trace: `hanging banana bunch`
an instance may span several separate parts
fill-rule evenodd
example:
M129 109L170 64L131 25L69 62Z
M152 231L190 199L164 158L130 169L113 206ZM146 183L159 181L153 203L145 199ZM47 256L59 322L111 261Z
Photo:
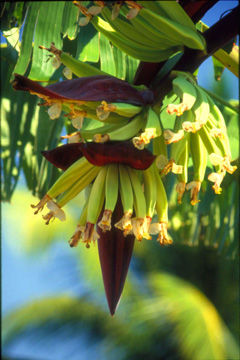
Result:
M114 45L127 54L142 61L153 62L159 62L167 59L174 54L183 50L185 46L193 49L204 50L206 46L204 38L197 30L193 22L177 2L169 1L129 1L115 2L115 6L112 2L95 1L96 6L84 7L81 1L74 1L74 3L80 10L83 16L80 19L79 25L84 26L91 22L96 29L107 37Z
M178 195L178 202L180 203L185 190L191 190L191 204L194 205L199 201L197 197L205 176L208 160L215 168L215 172L208 175L208 180L214 182L213 189L216 194L220 194L222 189L220 185L227 171L230 175L235 171L237 167L231 165L231 152L225 122L220 110L211 98L196 82L190 74L179 72L174 72L171 74L175 77L172 82L173 91L180 99L180 104L168 104L166 111L170 114L175 114L176 116L174 131L168 130L164 130L165 140L167 144L173 143L171 146L171 160L183 166L183 172L178 176L179 182L176 188ZM189 156L192 157L194 173L192 181L188 183L188 177L187 173ZM168 162L165 167L165 171L170 167L174 173L172 163Z

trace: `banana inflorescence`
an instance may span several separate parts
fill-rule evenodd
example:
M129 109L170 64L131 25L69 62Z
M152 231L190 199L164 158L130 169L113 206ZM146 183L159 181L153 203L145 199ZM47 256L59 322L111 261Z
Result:
M198 195L207 170L207 166L213 165L216 170L208 175L208 179L214 183L213 188L216 194L222 193L220 185L226 173L233 173L237 167L231 165L231 152L225 122L219 109L207 92L198 85L192 74L173 70L169 78L172 82L172 89L164 98L161 106L154 104L153 92L146 88L133 86L122 80L112 77L91 65L75 59L70 55L58 49L52 43L50 48L41 47L54 54L53 66L59 67L61 63L65 66L64 73L68 80L45 87L20 75L16 75L13 85L15 89L28 91L42 98L52 120L59 118L62 112L70 119L74 132L63 137L68 139L70 143L76 142L83 151L88 144L91 154L84 153L74 155L74 159L68 166L60 167L64 172L37 205L32 205L36 214L47 205L49 212L43 217L47 224L56 217L63 221L66 217L62 208L72 199L85 189L89 192L75 232L70 240L70 246L76 246L80 240L88 247L90 243L98 239L97 226L104 232L111 231L115 226L123 232L124 237L133 234L137 240L151 239L151 235L158 234L159 244L170 244L172 240L167 236L168 210L167 197L162 179L170 171L177 176L177 201L181 203L185 190L190 190L191 204L198 204ZM74 1L83 15L78 23L82 26L91 21L94 27L124 52L140 60L154 62L159 62L186 48L205 50L205 40L195 27L192 21L177 2L169 1L142 1L104 2L100 2L86 9L81 2ZM127 155L131 161L124 161L125 153L121 147L121 154L109 153L111 144L120 144L130 151ZM121 198L123 213L116 223L112 224L112 215L118 203ZM191 157L193 168L193 177L189 179L189 161ZM146 162L139 167L137 160L146 157ZM62 162L55 159L51 162L56 166ZM175 124L168 129L169 119ZM73 74L79 78L71 80Z
M180 204L185 190L190 190L191 204L195 205L199 202L198 195L210 161L216 170L208 175L208 179L214 183L213 188L217 194L221 192L220 184L227 172L232 173L237 168L230 165L231 153L224 119L219 109L209 95L198 85L192 75L181 72L172 72L172 90L163 101L164 105L160 108L147 103L106 101L85 101L73 102L61 100L61 110L70 110L71 121L78 131L73 133L76 142L86 142L82 146L89 144L108 147L103 143L119 143L127 140L134 150L140 153L138 157L145 156L145 148L151 148L156 158L140 169L131 162L117 161L113 160L114 153L108 155L109 160L96 166L96 162L89 159L87 153L68 167L39 203L35 207L35 214L42 210L46 203L50 211L43 217L47 224L56 217L62 221L66 219L62 209L66 203L79 194L82 190L91 186L88 198L83 209L75 232L69 242L71 246L76 246L80 240L89 247L91 242L95 242L99 236L96 229L96 224L104 232L111 231L113 225L123 232L124 237L132 233L137 240L151 239L151 235L158 234L157 239L162 246L172 242L167 233L168 211L167 195L161 178L170 171L177 175L178 182L176 188L177 194L177 200ZM112 224L112 215L117 205L118 197L122 201L123 215L116 223ZM173 129L166 129L166 116L172 116L174 120ZM193 164L193 178L189 179L188 169L190 156ZM80 117L86 114L90 117L86 123L79 125ZM50 109L59 103L47 99L47 106L50 102ZM55 108L51 114L52 118L59 109ZM98 156L106 156L102 149ZM78 72L72 66L71 71Z

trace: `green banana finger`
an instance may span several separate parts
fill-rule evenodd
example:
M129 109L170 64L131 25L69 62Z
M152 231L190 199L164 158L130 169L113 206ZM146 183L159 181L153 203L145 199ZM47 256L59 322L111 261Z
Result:
M106 124L106 125L93 129L82 129L79 131L81 138L82 138L86 140L93 139L94 135L99 134L105 134L112 131L117 129L121 127L123 125L121 124Z
M168 156L167 151L167 146L164 140L164 138L163 133L162 135L158 137L153 139L153 154L156 155L162 155L166 157L167 160Z
M194 31L196 31L196 27L191 19L184 10L180 4L174 1L155 1L158 8L159 9L163 12L163 14L159 13L159 10L156 13L160 15L164 16L165 12L165 16L172 20L176 21L176 22L188 27Z
M136 217L144 219L146 216L146 203L145 199L140 180L139 179L137 172L137 170L127 167L128 172L131 182L133 190L134 198L134 206Z
M203 127L198 132L206 148L209 155L213 153L221 156L223 155L222 152L217 145L214 139L211 135L209 129L205 126L207 125L203 125Z
M158 137L162 134L162 130L159 117L154 110L150 107L148 111L146 124L145 127L144 132L138 137L133 138L133 145L139 149L143 149L145 144L149 144L151 139Z
M218 149L223 157L225 156L229 157L230 160L231 158L231 153L230 146L227 135L226 136L223 132L222 135L223 136L215 136L214 133L215 129L210 122L211 121L208 121L205 126L207 131L208 131L209 135L213 140Z
M133 18L129 20L130 22L133 26L135 30L135 33L132 33L132 38L134 38L134 35L137 31L137 33L141 34L142 37L146 38L146 39L148 46L153 45L151 46L156 47L159 49L164 50L170 47L177 46L179 46L178 41L174 41L167 38L164 34L157 30L147 21L146 21L139 13L138 16ZM122 11L125 16L128 12L128 8L122 7Z
M163 50L155 49L151 49L148 47L136 44L134 41L130 41L128 40L120 34L115 32L111 25L106 22L98 17L93 17L91 21L94 26L98 31L102 33L117 47L121 50L125 52L129 55L142 61L153 62L157 62L165 60L178 51L182 48L178 46L168 48Z
M101 134L96 134L94 137L94 141L97 142L105 142L111 140L126 140L130 139L137 134L140 130L144 128L146 121L146 113L141 113L137 115L125 125L113 131L103 135Z
M86 63L78 60L74 58L70 55L56 48L52 42L50 49L44 48L46 47L42 47L40 48L45 49L53 53L59 61L60 61L68 68L77 76L80 77L92 76L99 75L110 75L98 69L97 68Z
M208 128L209 128L212 135L215 139L215 140L220 147L220 148L224 147L225 154L231 159L231 150L225 122L222 113L209 96L208 97L208 98L210 106L210 112L207 124Z
M134 39L135 42L140 46L144 45L150 48L158 49L157 42L149 41L144 34L141 34L137 31L136 30L132 24L122 20L118 16L116 19L112 20L111 11L107 8L105 7L102 11L101 13L106 21L109 23L116 32L122 35L122 37L125 37L127 42L129 40L130 42Z
M167 223L168 221L168 204L166 192L162 181L160 176L156 167L154 167L155 178L157 190L156 205L155 204L158 220L158 222L162 222Z
M178 105L173 105L171 108L171 104L169 105L168 106L167 110L170 114L175 112L177 116L178 116L182 115L185 110L188 110L192 108L196 100L197 96L196 88L195 87L186 77L179 75L174 79L172 83L174 92L182 99L182 103Z
M114 226L119 229L123 231L124 236L128 235L131 232L132 228L131 218L133 213L133 191L131 181L126 166L118 164L119 172L119 183L120 195L124 213L123 216Z
M195 117L195 122L199 123L201 125L206 124L210 112L210 108L208 100L208 98L204 92L197 85L196 87L197 95L197 99L195 103L192 108L193 113L194 111Z
M183 139L179 140L179 141L172 144L171 147L171 159L175 159L173 160L178 164L180 158L185 151L188 146L189 142L189 133L185 133Z
M202 182L204 179L205 174L207 165L208 157L207 149L206 148L198 132L196 133L191 133L190 136L190 148L191 156L193 161L194 175L194 180Z
M101 106L100 104L97 108L97 113L101 113L99 114L102 115L107 118L111 112L113 112L123 117L131 118L137 114L142 110L142 107L126 103L108 103L104 101L102 101Z
M60 194L65 191L72 185L73 185L76 180L77 179L88 171L94 166L85 159L87 158L82 157L71 165L58 179L54 184L49 190L47 193L48 197L55 198Z
M122 165L119 164L119 172L120 188L120 192L123 208L124 213L129 212L132 214L133 212L133 192L131 182L128 171L126 166Z
M107 171L105 185L105 205L103 215L101 220L98 224L98 225L104 232L107 231L111 230L111 222L112 214L115 208L117 202L118 196L118 165L116 164L109 164L107 167Z
M107 167L105 166L100 168L100 170L94 182L89 196L87 212L87 223L96 224L99 215L102 209L104 201L105 195L105 184L107 171Z
M143 171L144 185L144 191L146 202L146 215L152 219L155 209L157 193L157 188L156 184L155 175L152 164L149 168Z
M190 27L179 23L173 20L157 14L145 8L141 8L140 15L150 23L158 30L163 33L171 40L171 39L175 40L176 38L179 42L179 45L183 45L195 49L204 50L206 46L204 37L196 32L198 30L194 30Z
M134 207L136 216L132 220L132 231L138 241L142 241L142 238L151 239L151 237L148 232L148 229L150 224L149 220L151 220L152 219L146 217L146 202L141 183L139 179L137 170L136 170L129 167L127 168L132 185L134 197Z
M60 195L58 199L57 198L57 203L59 207L62 207L68 202L78 195L86 186L90 184L97 175L100 170L100 167L98 167L94 166L69 188L67 191Z
M177 175L178 176L178 180L181 182L187 183L188 179L188 171L189 153L189 137L191 136L188 136L188 138L184 145L183 149L179 157L177 162L179 166L182 166L182 172Z

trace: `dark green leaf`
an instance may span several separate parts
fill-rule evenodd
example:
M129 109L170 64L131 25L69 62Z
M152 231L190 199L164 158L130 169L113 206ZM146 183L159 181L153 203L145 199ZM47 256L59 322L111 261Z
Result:
M39 11L40 3L38 2L30 2L29 4L27 16L23 32L19 57L16 65L14 69L14 72L19 74L24 75L26 71L29 64L32 52L32 46L34 34L35 25Z

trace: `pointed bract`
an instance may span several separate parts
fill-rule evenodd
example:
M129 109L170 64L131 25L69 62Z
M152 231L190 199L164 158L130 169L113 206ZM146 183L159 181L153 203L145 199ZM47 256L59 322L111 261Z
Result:
M100 236L98 240L98 248L104 286L109 308L111 315L113 316L115 312L121 296L128 271L134 245L134 236L130 235L124 236L122 231L113 226L111 231L102 232L101 228L97 227L97 231ZM118 202L112 217L112 224L116 223L121 218L123 214L121 202L119 197ZM102 217L102 213L99 218L100 220Z

